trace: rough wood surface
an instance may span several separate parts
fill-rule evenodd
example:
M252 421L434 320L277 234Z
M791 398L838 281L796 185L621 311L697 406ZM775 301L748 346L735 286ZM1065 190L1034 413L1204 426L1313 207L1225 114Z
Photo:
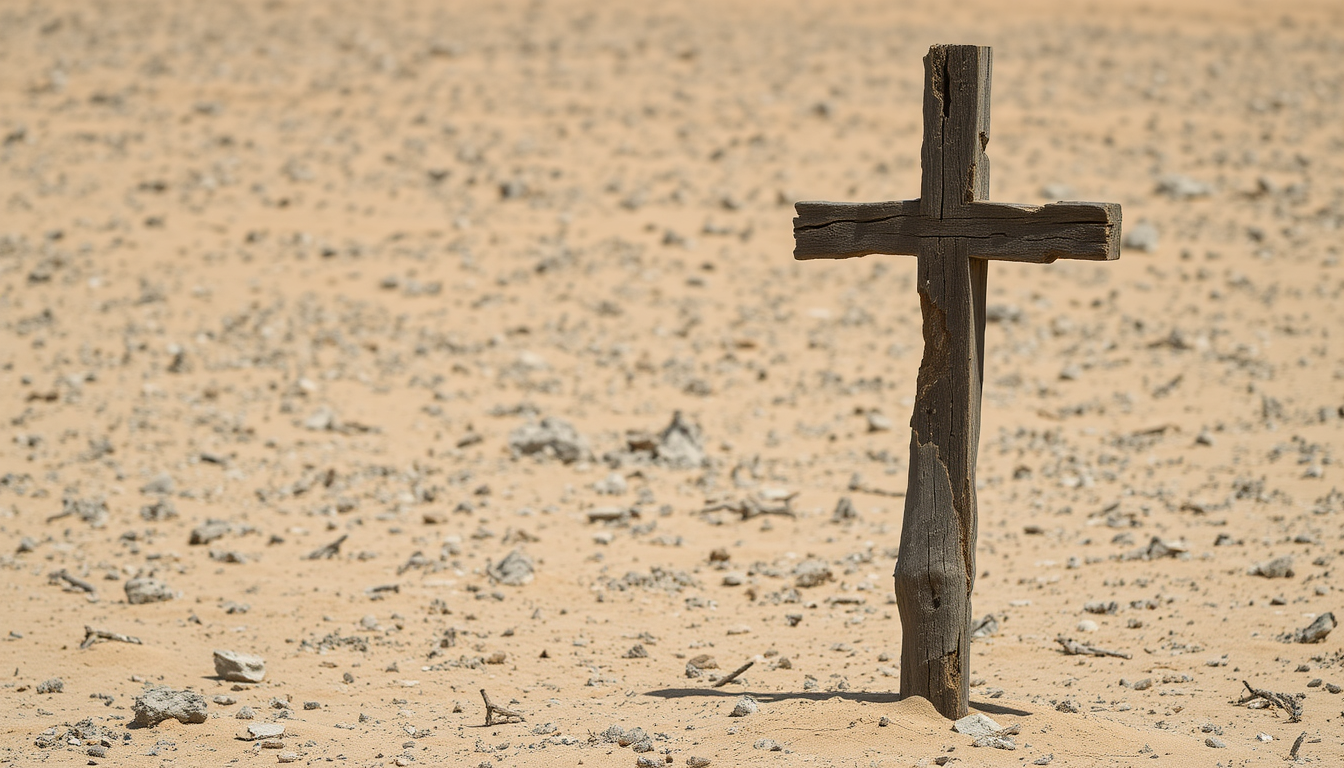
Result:
M794 223L795 259L846 258L876 253L916 255L925 345L911 425L911 456L900 552L893 578L902 623L901 696L924 696L945 716L956 719L967 714L969 699L969 648L977 527L975 468L979 436L988 260L1046 263L1058 259L1113 260L1119 257L1121 214L1119 205L1102 203L1059 203L1041 206L988 203L991 52L986 46L934 45L925 58L921 197L916 200L862 204L819 202L797 202Z
M918 377L916 401L911 422L911 459L899 557L894 575L896 596L902 621L901 696L919 695L930 700L942 715L954 718L966 715L969 698L969 648L977 518L975 490L975 467L979 434L987 262L967 257L963 239L946 238L928 241L919 258L918 288L924 321L924 354Z
M848 258L876 253L916 255L923 240L950 237L966 238L968 254L974 258L1047 264L1058 259L1113 260L1119 257L1120 205L1108 203L1061 203L1039 206L976 202L962 209L975 214L974 218L940 219L923 216L919 210L920 200L880 203L797 202L795 220L795 259Z

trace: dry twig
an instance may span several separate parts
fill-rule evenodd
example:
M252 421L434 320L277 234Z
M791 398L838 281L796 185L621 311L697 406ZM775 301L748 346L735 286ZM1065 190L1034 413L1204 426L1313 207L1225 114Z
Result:
M1291 748L1288 759L1296 761L1298 758L1298 753L1300 748L1307 736L1307 732L1303 731L1296 739Z
M749 669L754 664L754 660L747 662L724 677L715 682L712 687L716 688L721 687L733 681L738 677Z
M1237 703L1244 704L1259 698L1264 699L1274 705L1288 712L1291 722L1295 723L1300 721L1302 713L1302 707L1297 697L1293 695L1273 692L1268 690L1253 688L1247 681L1243 680L1243 684L1249 693Z
M87 649L98 641L103 640L128 643L133 644L143 644L139 638L92 627L85 624L85 630L86 636L80 645L80 649Z
M1067 655L1087 655L1105 657L1113 657L1127 659L1133 658L1131 654L1125 652L1108 650L1089 645L1086 645L1060 635L1056 639Z
M502 722L519 722L525 719L523 715L516 711L494 704L490 699L484 688L479 689L484 701L486 713L485 725L488 727L494 725L496 716L500 717Z
M337 555L342 544L348 538L348 534L344 534L336 540L313 551L306 556L306 559L310 560L329 559Z

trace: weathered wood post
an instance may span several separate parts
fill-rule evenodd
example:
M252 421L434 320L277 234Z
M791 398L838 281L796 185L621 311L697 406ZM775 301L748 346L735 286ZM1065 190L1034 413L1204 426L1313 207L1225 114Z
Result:
M975 471L979 437L988 259L1048 263L1058 259L1115 260L1119 255L1121 208L1115 203L1064 203L1036 206L990 203L988 158L991 51L989 47L934 45L925 58L921 197L917 200L870 204L799 202L794 223L795 259L846 258L876 253L916 255L924 345L911 424L911 460L899 556L895 571L895 590L902 623L901 696L925 696L945 717L958 718L967 714L969 695L969 640L977 526Z

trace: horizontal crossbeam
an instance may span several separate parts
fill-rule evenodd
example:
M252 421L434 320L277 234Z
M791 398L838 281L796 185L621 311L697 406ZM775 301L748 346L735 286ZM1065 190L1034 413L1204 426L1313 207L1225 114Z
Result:
M1108 261L1118 259L1121 209L1117 203L1064 202L1038 206L974 201L959 208L956 218L936 218L922 215L920 199L897 202L865 203L800 202L795 205L798 216L794 219L795 259L848 258L874 254L918 255L922 239L955 237L964 239L968 256L982 259L1046 264L1061 259Z

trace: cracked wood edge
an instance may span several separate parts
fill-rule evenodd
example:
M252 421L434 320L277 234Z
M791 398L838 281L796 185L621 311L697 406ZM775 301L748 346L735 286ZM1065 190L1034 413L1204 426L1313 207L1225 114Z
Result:
M898 202L868 203L802 202L795 205L798 216L794 219L795 259L849 258L876 253L916 255L923 239L955 237L966 238L969 256L984 259L1048 264L1058 259L1107 261L1118 259L1120 248L1121 212L1119 204L1078 202L1055 203L1041 206L977 201L965 207L966 217L938 220L919 213L920 200Z

